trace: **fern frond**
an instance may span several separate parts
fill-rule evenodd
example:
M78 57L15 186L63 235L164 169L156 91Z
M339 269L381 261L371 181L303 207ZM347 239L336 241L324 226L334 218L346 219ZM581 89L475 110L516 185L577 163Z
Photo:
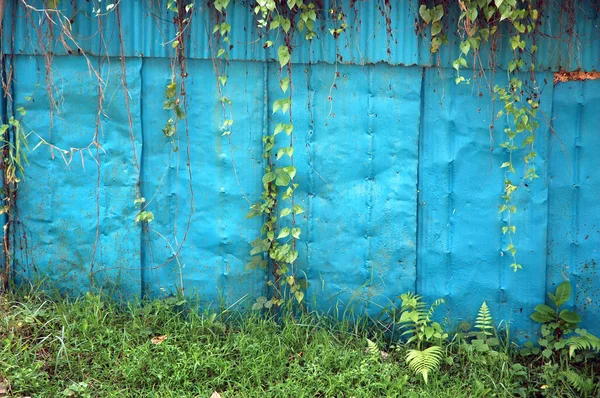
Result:
M426 317L426 320L429 321L433 315L437 307L442 304L445 304L445 300L442 298L435 300L430 307Z
M475 323L475 328L479 329L479 332L489 336L493 335L494 328L493 323L493 319L490 311L487 305L486 301L484 301L481 306L478 313Z
M566 343L569 347L569 355L572 357L577 351L582 350L587 350L591 351L600 352L600 338L588 333L584 330L582 330L579 335L568 338Z
M429 373L435 370L439 367L442 358L443 350L440 346L432 346L422 351L415 349L409 350L406 357L406 361L410 369L416 374L420 374L423 378L426 384L428 383L428 377Z
M565 377L568 383L576 390L581 393L590 393L595 388L595 384L592 378L586 378L580 374L576 372L571 369L561 372Z
M366 351L369 355L371 359L379 359L381 355L378 347L377 344L369 339L367 339L367 347Z

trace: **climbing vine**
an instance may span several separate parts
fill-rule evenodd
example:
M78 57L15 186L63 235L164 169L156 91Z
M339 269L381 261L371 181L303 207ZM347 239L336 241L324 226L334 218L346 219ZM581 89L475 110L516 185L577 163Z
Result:
M512 259L510 266L515 272L523 266L517 262L517 250L513 239L517 229L512 220L512 215L518 210L514 202L514 195L525 182L538 178L535 167L536 152L534 147L535 139L534 131L538 127L539 89L535 74L535 56L537 49L535 42L535 33L540 22L539 13L534 0L458 0L459 14L457 29L459 39L459 56L451 63L456 71L455 83L459 84L471 82L460 72L468 66L467 55L472 54L472 65L474 69L484 69L480 56L481 43L492 43L491 50L492 64L495 69L496 33L500 30L508 32L510 46L514 54L507 67L507 86L493 85L493 100L501 103L502 109L494 116L498 120L503 120L505 139L498 145L506 150L508 158L501 166L504 170L504 191L498 212L506 214L501 232L508 238L504 252L509 254ZM443 3L430 7L422 3L418 12L425 25L431 25L431 53L437 52L441 45L448 43L448 37L444 32L443 17L449 13L449 8ZM522 147L525 151L523 155L524 175L518 178L515 163L516 152ZM531 73L529 79L524 78L527 72Z
M516 271L522 267L517 258L516 226L513 219L517 209L515 195L527 182L537 178L536 167L535 132L539 125L540 89L536 76L536 34L541 24L541 8L545 2L530 0L419 0L417 31L429 33L431 53L436 54L450 42L458 44L458 56L452 61L456 84L468 84L490 71L493 76L497 71L495 55L501 37L506 36L513 55L506 67L506 83L488 85L495 104L501 108L494 116L494 124L501 125L504 135L499 144L505 157L500 167L503 171L503 191L499 208L503 218L502 229L505 239L503 250L511 259L510 267ZM262 137L263 153L262 193L257 202L251 205L247 217L261 217L263 221L259 237L253 241L249 268L268 269L270 292L255 302L256 309L280 306L288 295L302 304L306 282L298 276L299 240L303 238L300 217L304 210L295 197L300 184L295 161L294 89L292 57L300 46L309 45L321 34L330 35L335 41L335 71L329 92L329 116L333 115L332 94L339 76L338 62L342 62L338 40L349 30L348 13L342 8L346 3L332 1L328 10L320 0L258 0L243 4L256 21L257 41L276 62L278 94L268 106L273 129ZM186 95L188 40L192 19L208 6L209 26L207 30L218 94L219 118L218 133L229 142L234 173L232 137L235 117L232 107L237 95L228 85L233 47L231 10L233 2L229 0L214 0L196 5L190 0L148 1L168 15L150 12L157 24L171 24L175 33L163 42L171 56L170 73L161 84L161 99L166 116L156 129L159 136L161 130L174 156L179 156L182 142L187 142L187 166L191 195L190 212L183 238L178 240L177 225L173 226L176 244L171 244L164 235L147 227L155 218L149 208L154 196L146 200L138 185L132 199L138 210L133 221L154 232L166 242L173 255L168 261L175 260L179 264L181 289L183 293L179 253L185 241L194 211L194 199ZM72 32L72 20L60 10L61 0L40 2L45 8L35 7L25 0L12 2L23 7L32 21L39 17L39 49L43 55L44 73L50 105L49 139L34 134L42 144L59 153L68 165L75 151L82 155L84 150L96 149L96 160L100 174L99 152L103 150L99 143L105 83L101 74L102 60L95 68ZM52 67L54 49L51 43L62 43L69 54L75 52L84 57L92 75L98 80L98 112L96 129L92 143L88 147L63 150L52 144L52 123L55 107ZM14 214L14 201L20 176L26 172L27 135L21 119L27 111L19 107L16 115L6 119L0 126L3 154L4 194L0 212ZM134 153L136 146L129 104L120 11L123 3L119 0L106 1L94 0L92 10L102 37L102 22L113 12L117 17L123 92L127 109L130 134ZM390 50L392 2L385 1L381 10L386 22L388 55ZM490 64L484 65L481 54L489 47ZM5 231L5 249L8 264L10 251ZM97 199L97 214L99 226L100 203ZM468 78L468 68L473 68L473 78ZM185 139L179 133L185 124ZM10 95L4 83L4 95Z
M273 278L270 283L274 291L273 297L269 299L262 297L254 304L253 309L268 308L281 305L286 292L293 295L299 304L303 301L306 281L297 277L295 270L295 263L298 257L297 242L300 238L302 231L297 222L296 216L304 213L304 208L295 202L295 192L299 186L295 179L297 172L294 162L294 132L292 98L293 86L293 71L291 62L293 27L309 41L315 37L314 24L317 17L314 3L305 4L300 0L287 0L287 7L277 8L274 0L259 1L253 12L258 15L257 26L265 29L269 20L268 31L275 35L280 44L277 48L277 58L280 70L279 87L282 95L272 103L272 111L276 124L272 134L263 137L263 157L265 161L265 170L262 178L263 190L260 201L251 206L248 217L262 216L264 220L261 230L261 236L252 242L250 268L265 268L270 265ZM273 41L267 40L264 47L272 47ZM283 133L289 139L281 138Z

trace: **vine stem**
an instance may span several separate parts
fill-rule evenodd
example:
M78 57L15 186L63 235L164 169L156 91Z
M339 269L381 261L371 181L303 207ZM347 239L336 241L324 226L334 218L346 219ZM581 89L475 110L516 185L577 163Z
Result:
M176 252L171 244L166 237L164 237L161 233L156 230L152 228L148 227L148 230L153 232L157 234L160 238L162 238L169 247L178 265L179 271L180 286L182 295L185 296L185 291L183 279L183 267L179 259L179 248L177 252Z
M2 30L3 20L4 13L5 9L5 0L0 0L0 30Z

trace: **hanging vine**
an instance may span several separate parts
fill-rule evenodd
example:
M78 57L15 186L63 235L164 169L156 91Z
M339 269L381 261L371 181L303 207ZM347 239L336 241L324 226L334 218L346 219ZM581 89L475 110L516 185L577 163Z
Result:
M419 0L417 31L428 29L431 53L436 53L456 35L459 53L452 65L456 72L455 83L467 84L472 81L465 72L470 67L476 80L488 69L495 74L497 66L495 55L499 40L506 36L513 56L506 66L507 84L489 84L493 100L502 107L494 116L495 123L502 125L504 137L499 144L506 158L500 166L503 170L503 192L499 206L505 243L502 251L511 258L510 267L516 271L522 267L517 258L516 194L526 182L538 178L536 167L535 132L539 125L540 88L536 78L536 35L541 23L540 9L546 3L536 0ZM253 241L249 267L268 269L270 297L261 297L253 307L257 309L281 306L287 296L293 296L297 303L303 303L306 282L298 277L298 247L302 232L298 216L305 211L295 198L299 185L295 161L293 95L294 90L292 57L303 44L310 43L322 33L331 35L335 41L335 70L329 92L329 115L333 115L332 92L339 78L338 63L343 61L337 39L349 29L347 3L334 1L325 10L321 0L257 0L249 5L245 2L237 7L248 7L258 27L258 40L264 40L263 48L274 57L278 66L277 84L280 92L269 106L274 129L262 138L264 167L261 198L251 206L247 216L263 218L259 237ZM40 145L48 145L53 156L56 149L68 165L76 152L96 150L96 162L102 148L98 142L105 84L100 75L101 60L96 70L72 33L71 19L60 10L60 0L43 1L44 8L36 8L25 0L12 2L23 8L32 23L37 15L38 45L43 58L45 83L50 104L49 138L44 138L33 132ZM179 267L181 289L183 293L183 279L179 253L185 242L195 210L186 96L188 41L193 14L199 12L191 0L166 0L155 4L168 14L167 18L156 18L156 22L172 24L176 33L164 42L171 51L171 73L165 80L163 109L169 114L159 128L171 145L172 152L179 156L181 140L178 127L184 123L191 204L183 239L171 244L164 235L148 227L155 217L140 189L136 189L134 203L139 206L134 220L166 241L173 254L167 262L176 260ZM62 43L67 53L80 53L98 82L99 98L96 130L93 142L87 147L64 150L52 144L52 126L56 104L52 73L53 43ZM232 136L234 117L232 106L235 96L228 84L233 45L231 12L234 4L229 0L209 0L211 24L208 30L221 112L218 132L229 141L234 172ZM27 107L16 109L0 126L0 134L3 154L4 194L0 213L10 213L5 228L4 249L10 264L9 236L18 183L25 169L28 136L22 120ZM99 28L102 32L102 17L116 12L124 101L130 108L125 64L126 55L120 23L121 0L104 1L95 0L92 15L98 18ZM380 9L385 20L388 57L391 51L392 2L384 1ZM134 154L136 150L131 113L127 108L129 130ZM483 45L490 47L490 63L486 66L480 57ZM3 83L5 95L10 95L11 76ZM178 225L175 221L173 235L178 239ZM349 1L350 7L357 16L354 1ZM98 203L98 227L100 215Z
M263 191L260 201L252 205L247 217L262 216L265 221L261 228L261 236L252 242L251 260L248 264L249 268L266 268L270 265L273 280L269 282L274 291L273 298L260 297L254 305L253 309L268 308L282 304L286 293L292 294L299 304L303 301L306 281L297 277L295 263L298 257L297 242L300 238L302 230L297 223L296 216L305 212L295 200L295 192L299 185L295 179L297 172L294 162L294 130L292 100L293 86L293 70L291 60L293 48L292 40L294 28L308 41L316 37L315 24L317 17L315 3L304 4L301 0L288 0L286 6L278 8L274 0L259 0L254 12L258 17L257 23L259 28L266 28L279 39L280 44L277 49L277 58L280 69L279 87L282 96L274 101L272 107L273 116L277 121L272 134L263 137L263 154L266 164L262 179ZM273 46L273 41L267 39L265 48ZM288 141L281 138L280 133L287 135Z
M506 139L498 145L506 150L508 158L501 166L504 170L504 191L499 211L505 215L502 233L508 238L504 252L509 254L512 259L510 266L515 272L523 267L517 260L517 250L513 239L517 229L512 220L512 215L518 211L514 201L514 195L525 181L538 178L535 167L536 152L534 147L535 139L534 131L538 127L539 89L535 74L535 56L537 49L535 38L537 27L540 23L539 13L534 0L458 0L460 15L458 19L459 55L452 64L456 72L456 84L471 82L461 74L461 70L468 67L467 56L472 53L472 68L484 68L479 57L479 53L482 43L489 43L499 30L508 32L513 57L508 64L507 73L508 84L504 86L497 85L493 87L493 100L501 102L502 108L494 118L504 120ZM436 53L441 45L448 43L448 39L443 30L443 17L449 14L449 8L443 3L430 7L421 3L419 14L425 25L431 26L431 52ZM517 151L522 148L526 149L523 155L524 174L521 178L516 176L515 158ZM495 68L495 43L491 47L492 67ZM523 77L526 72L530 73L529 81Z

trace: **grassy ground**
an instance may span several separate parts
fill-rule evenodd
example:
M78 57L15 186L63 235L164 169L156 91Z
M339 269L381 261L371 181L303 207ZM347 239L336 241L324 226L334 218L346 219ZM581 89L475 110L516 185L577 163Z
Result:
M314 314L294 318L286 317L277 321L254 314L244 317L232 313L216 314L191 312L185 303L174 300L121 305L95 294L76 300L51 299L41 294L21 294L0 296L0 310L4 316L0 328L0 373L4 387L11 396L52 397L210 397L215 391L223 397L423 397L536 396L584 396L575 391L547 365L519 364L506 345L496 357L462 353L451 343L446 349L445 362L439 371L431 375L427 384L411 373L404 362L405 349L390 347L388 339L361 323L334 322ZM381 352L367 351L367 339L374 341Z

